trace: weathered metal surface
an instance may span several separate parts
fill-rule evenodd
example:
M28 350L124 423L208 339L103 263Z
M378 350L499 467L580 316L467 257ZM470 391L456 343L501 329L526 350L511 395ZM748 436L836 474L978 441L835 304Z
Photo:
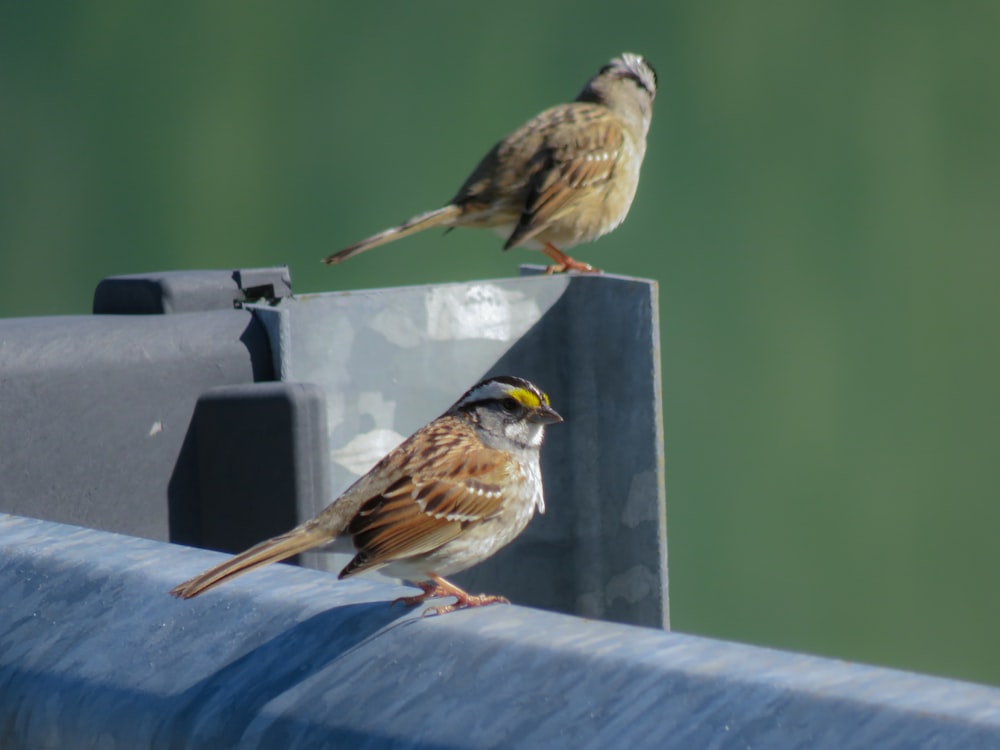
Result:
M166 593L172 585L221 558L215 553L13 516L0 516L0 746L15 748L348 748L703 748L707 749L990 748L1000 746L1000 689L510 606L497 606L429 618L387 604L405 589L363 579L339 582L322 572L280 565L256 571L191 601L175 600Z

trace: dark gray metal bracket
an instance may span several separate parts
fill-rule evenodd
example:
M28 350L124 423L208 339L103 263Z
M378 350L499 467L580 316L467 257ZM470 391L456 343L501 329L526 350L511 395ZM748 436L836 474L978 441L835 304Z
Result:
M198 493L189 430L196 400L211 387L273 379L272 358L266 333L250 311L230 309L174 315L68 316L0 320L0 489L0 510L166 540L178 505L190 501Z
M291 281L287 266L256 269L177 271L116 276L103 279L94 291L93 314L161 314L231 309L243 303L274 300L291 296Z
M196 500L186 512L178 514L178 522L172 530L172 541L232 552L240 551L261 540L294 527L314 505L327 503L331 500L325 393L315 384L274 382L213 387L198 399L193 422L198 484ZM191 538L182 538L180 518L193 524Z
M214 553L18 517L0 516L0 747L197 749L250 748L571 748L819 750L1000 747L1000 689L648 629L595 621L513 606L498 606L428 618L387 604L406 589L360 578L339 582L332 575L280 564L256 571L192 601L175 600L165 593L173 584L222 559Z

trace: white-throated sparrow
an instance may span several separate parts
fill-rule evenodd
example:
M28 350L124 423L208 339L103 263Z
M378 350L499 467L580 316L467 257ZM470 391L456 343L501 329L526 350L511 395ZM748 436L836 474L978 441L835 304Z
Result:
M597 271L591 266L572 259L562 251L580 243L592 241L615 229L625 220L636 193L656 91L656 72L640 55L625 53L609 62L592 78L573 102L545 110L496 144L484 157L447 206L418 215L404 223L370 237L325 258L324 263L335 264L374 247L435 226L492 228L506 238L504 250L520 246L542 250L555 263L548 271Z
M413 582L423 593L399 600L410 606L432 597L455 596L455 604L428 609L439 614L461 608L508 601L497 595L470 595L443 578L485 560L520 534L536 511L545 512L539 455L546 425L562 421L546 394L524 379L503 375L476 384L441 416L423 427L393 450L317 516L286 533L263 542L174 588L170 593L180 598L191 598L244 572L329 543L342 534L350 535L357 553L339 575L339 579L382 567L389 575Z

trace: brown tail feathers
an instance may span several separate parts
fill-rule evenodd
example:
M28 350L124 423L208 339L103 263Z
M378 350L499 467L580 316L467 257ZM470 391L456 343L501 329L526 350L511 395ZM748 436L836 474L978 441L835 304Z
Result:
M249 549L177 586L170 591L171 595L181 598L191 598L233 578L267 564L280 561L302 552L328 543L332 540L329 534L319 529L300 526L287 533L262 542Z
M383 231L350 246L325 258L323 262L327 264L336 264L361 253L378 246L436 226L452 227L456 217L460 215L461 209L455 205L451 204L442 208L427 212L414 217L401 225Z

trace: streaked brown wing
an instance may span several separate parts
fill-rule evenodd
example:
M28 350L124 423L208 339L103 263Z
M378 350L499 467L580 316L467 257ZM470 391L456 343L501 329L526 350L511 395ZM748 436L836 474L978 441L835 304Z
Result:
M400 478L384 491L364 503L347 528L359 553L340 574L345 577L389 562L430 552L457 536L466 525L491 517L502 509L503 489L509 465L502 452L465 444L464 440L452 445L447 455L432 462L433 472L418 470Z
M512 247L545 230L552 221L558 218L561 211L577 199L581 190L610 180L624 142L624 134L616 119L608 109L599 106L580 105L576 107L560 109L547 130L544 147L538 152L536 166L529 188L524 208L518 225L505 245L505 249Z

